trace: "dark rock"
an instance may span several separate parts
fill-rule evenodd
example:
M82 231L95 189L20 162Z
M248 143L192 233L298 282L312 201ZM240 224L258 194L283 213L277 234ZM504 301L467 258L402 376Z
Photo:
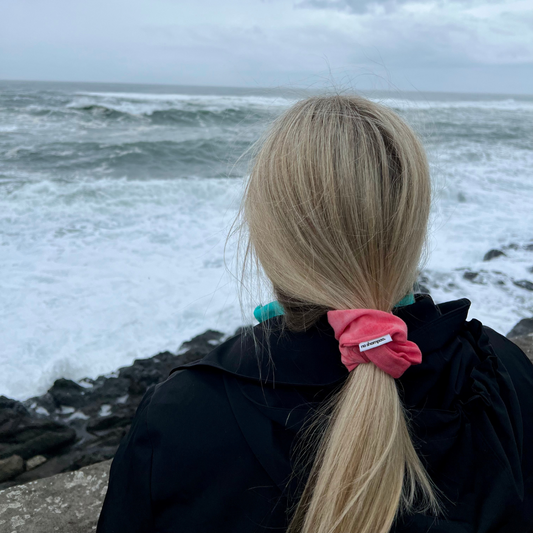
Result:
M88 390L87 395L88 403L92 403L96 406L100 404L112 403L118 398L122 397L127 395L130 384L129 380L122 376L120 377L98 378L93 388Z
M13 455L5 459L0 460L0 483L11 479L21 474L24 470L24 460L18 455Z
M414 286L414 292L415 294L419 293L424 294L430 294L430 291L428 287L429 282L429 278L425 275L421 275L415 283Z
M96 420L92 420L86 425L87 431L92 432L106 430L112 428L118 427L125 426L130 424L133 417L133 413L132 411L130 417L125 417L118 415L112 415L105 417L100 418Z
M23 431L12 436L11 440L0 443L0 457L3 458L15 454L19 455L25 459L42 454L48 454L74 441L76 434L75 430L55 422L47 422L31 427L27 426Z
M494 249L493 250L489 250L483 257L483 261L490 261L490 260L500 256L501 255L505 256L505 253L500 250Z
M49 414L57 410L58 407L54 398L47 392L43 395L39 397L35 397L25 401L24 404L28 408L34 404L36 406L31 410L35 411L36 408L40 408L45 410Z
M528 280L522 280L514 281L513 279L513 284L518 287L525 289L529 291L533 291L533 282L532 282Z
M209 330L182 344L179 351L180 353L187 352L193 352L198 355L198 359L211 352L215 346L219 344L224 335L220 331ZM181 354L180 358L184 356Z
M16 486L21 484L14 480L12 480L10 481L0 482L0 492L10 487ZM1 499L1 494L0 497Z
M18 422L19 418L30 415L22 403L2 396L0 396L0 438L3 433L10 431Z
M43 456L41 455L37 455L27 460L25 466L26 466L26 470L31 470L39 466L48 460Z
M178 364L199 359L211 351L220 343L224 335L219 332L210 330L182 344L179 355L168 352L162 352L150 358L135 360L131 366L120 368L117 374L110 376L101 376L94 380L90 379L81 380L82 385L67 379L58 379L46 394L20 402L0 396L0 459L16 454L27 460L41 454L45 461L24 472L20 472L11 480L0 484L0 489L80 468L113 457L122 439L128 430L138 405L147 389L165 380Z
M138 359L130 366L119 369L119 379L126 379L128 384L125 394L136 396L142 396L150 386L158 383L166 379L173 368L183 361L182 356L177 356L168 351L162 352L153 357L145 359Z
M84 396L85 394L85 389L73 381L62 378L56 380L48 392L54 400L57 406L69 406L77 408L82 406L85 402Z
M92 388L87 388L84 395L85 401L84 405L79 408L86 415L90 417L98 417L102 405L113 404L119 399L128 397L129 380L122 377L108 377L100 376L95 382Z
M465 271L463 275L463 278L468 280L471 281L475 280L479 274L479 272Z
M234 336L241 335L245 335L250 333L252 328L253 328L253 325L248 325L246 326L241 326L236 329L233 335Z
M525 246L525 250L529 251L533 251L533 243L531 243Z
M533 317L531 318L526 318L519 321L511 330L506 336L506 337L510 339L514 337L524 336L526 335L533 334Z
M120 377L125 378L129 381L127 393L133 395L143 395L150 385L156 384L166 378L168 374L164 372L164 368L158 368L159 365L154 365L154 363L149 360L135 360L132 366L120 370Z
M41 465L38 466L21 474L14 479L17 483L27 483L36 479L40 479L44 477L54 476L63 472L69 472L73 459L69 453L64 455L59 455L50 459Z
M82 454L77 458L78 459L69 466L71 471L80 469L93 464L108 460L113 458L115 454L118 447L118 443L116 446L100 447L95 447L89 448Z
M116 427L108 430L95 431L95 435L98 437L96 441L94 441L94 447L101 447L105 448L112 447L117 448L121 440L125 436L129 429L130 425Z
M2 397L0 401L0 459L8 457L15 454L20 456L24 459L53 451L73 441L75 437L75 431L65 425L53 420L39 418L33 415L19 402Z

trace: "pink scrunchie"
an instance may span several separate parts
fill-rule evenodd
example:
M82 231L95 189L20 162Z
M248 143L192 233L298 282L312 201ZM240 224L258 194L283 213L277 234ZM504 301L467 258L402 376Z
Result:
M335 332L335 337L339 342L342 362L350 372L360 364L371 362L394 378L399 378L412 364L420 364L422 360L421 351L415 343L407 340L407 325L402 319L390 313L371 309L350 309L348 310L334 310L327 313L328 320Z

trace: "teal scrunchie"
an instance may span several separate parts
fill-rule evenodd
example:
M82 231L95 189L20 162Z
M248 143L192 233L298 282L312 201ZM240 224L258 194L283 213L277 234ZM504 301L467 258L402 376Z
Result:
M273 301L263 306L257 306L253 312L254 316L258 322L262 322L276 316L283 315L284 313L283 307L277 301ZM394 307L400 307L408 305L415 303L414 293L410 293L397 303Z

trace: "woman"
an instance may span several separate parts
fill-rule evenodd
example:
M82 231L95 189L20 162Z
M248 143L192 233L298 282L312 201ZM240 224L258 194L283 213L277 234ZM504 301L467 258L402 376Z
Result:
M476 320L466 321L470 301L463 299L436 305L429 295L412 294L426 237L430 200L429 170L422 145L410 128L391 110L357 96L330 96L301 100L275 121L256 154L242 207L249 236L247 251L257 259L271 283L277 302L256 311L261 324L225 342L199 361L178 366L165 382L146 392L128 435L122 442L112 465L109 486L98 526L98 533L144 532L229 533L281 532L300 533L472 532L525 532L533 530L533 367L519 347Z

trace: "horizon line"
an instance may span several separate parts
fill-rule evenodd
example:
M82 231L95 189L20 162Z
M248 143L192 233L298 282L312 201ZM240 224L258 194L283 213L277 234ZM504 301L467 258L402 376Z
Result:
M317 92L321 89L315 89L303 86L285 86L279 85L256 87L246 86L212 85L206 85L175 83L158 83L136 82L110 81L48 80L26 79L5 79L1 78L0 82L27 83L45 83L68 84L84 84L107 85L122 85L152 87L177 87L217 89L234 89L243 90L266 91L279 90L277 91L303 90L311 92ZM360 89L353 92L364 92L405 93L417 94L424 93L465 95L502 96L510 96L533 97L533 93L500 93L490 92L468 91L420 90L384 89Z

